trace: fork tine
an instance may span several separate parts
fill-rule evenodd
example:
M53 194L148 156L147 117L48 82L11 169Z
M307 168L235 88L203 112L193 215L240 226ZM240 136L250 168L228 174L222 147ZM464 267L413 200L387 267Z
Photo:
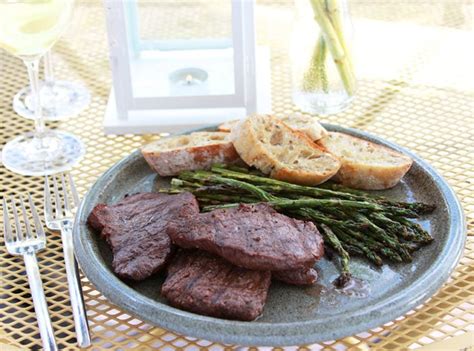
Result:
M30 193L28 193L28 198L31 211L35 225L35 229L37 236L41 239L45 239L45 234L39 217Z
M23 196L20 195L20 205L23 216L24 221L26 229L25 237L28 239L31 239L32 237L32 233L31 228L23 200Z
M56 177L54 175L52 176L53 180L53 185L55 200L55 206L56 216L62 216L61 206L60 202L60 198L59 193L57 181Z
M64 204L65 209L66 213L69 213L71 208L71 206L68 194L68 189L66 186L65 178L63 172L61 175L61 182L63 190Z
M80 201L78 195L71 173L68 173L68 177L70 188L72 195L75 208L76 207L78 206Z
M14 219L16 228L15 229L16 236L15 239L17 241L21 241L23 238L23 236L21 232L21 227L19 219L19 217L15 202L15 200L12 195L10 199L11 200L11 204L13 211Z
M13 237L11 228L9 220L8 209L6 198L4 196L3 201L3 214L4 230L5 242L8 243L13 241Z

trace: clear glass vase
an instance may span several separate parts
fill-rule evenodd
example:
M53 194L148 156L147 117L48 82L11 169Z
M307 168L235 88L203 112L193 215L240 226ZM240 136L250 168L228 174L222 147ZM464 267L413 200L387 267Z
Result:
M347 4L347 0L295 0L296 8L296 16L290 46L293 92L293 101L303 112L325 115L337 113L347 108L354 97L356 84L351 52L352 32L352 27Z

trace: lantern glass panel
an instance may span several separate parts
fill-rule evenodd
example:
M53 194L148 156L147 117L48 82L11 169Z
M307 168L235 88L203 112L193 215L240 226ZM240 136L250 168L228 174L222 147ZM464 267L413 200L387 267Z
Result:
M208 95L231 95L235 93L234 67L234 51L232 37L232 1L214 0L179 0L151 1L147 0L125 1L127 29L130 60L130 69L133 97L199 96Z

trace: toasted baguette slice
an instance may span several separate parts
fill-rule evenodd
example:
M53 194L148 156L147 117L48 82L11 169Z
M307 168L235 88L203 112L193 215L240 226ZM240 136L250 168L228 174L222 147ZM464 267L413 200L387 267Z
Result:
M247 164L255 167L274 178L294 183L308 185L317 185L332 177L339 169L340 163L334 156L325 152L304 134L293 130L277 118L266 115L253 115L244 120L232 129L231 138L238 153Z
M379 190L391 188L396 185L409 169L413 162L411 158L384 146L373 143L347 134L335 132L329 132L328 136L317 142L340 160L342 165L338 172L333 179L349 187L367 190Z
M299 114L293 114L286 117L280 118L283 122L287 124L290 128L304 133L314 141L316 141L327 135L327 131L315 118ZM233 121L228 121L218 126L218 130L222 132L230 132L234 126L238 124L240 120L231 120Z
M232 164L241 161L231 141L228 133L214 132L196 132L188 135L184 135L164 138L150 144L144 146L141 151L145 159L151 167L161 176L169 176L176 175L183 171L188 170L209 169L215 163L219 163Z

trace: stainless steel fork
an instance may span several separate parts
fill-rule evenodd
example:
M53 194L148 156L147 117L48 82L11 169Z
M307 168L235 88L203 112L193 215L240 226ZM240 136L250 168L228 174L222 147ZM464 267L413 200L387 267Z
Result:
M46 226L52 230L60 230L61 234L66 271L69 291L75 326L77 343L79 347L84 348L90 346L91 342L87 318L78 269L77 263L74 256L72 232L74 219L73 211L79 205L79 200L72 177L69 173L67 183L64 174L61 174L60 179L62 191L62 197L60 194L57 177L52 175L53 183L53 187L51 188L47 177L45 177L44 199L45 203L45 212ZM51 197L52 192L54 197L54 207Z
M3 208L4 230L5 244L8 252L13 255L23 255L32 297L44 350L57 350L56 344L42 284L36 256L36 252L45 248L46 242L45 234L33 202L30 195L28 193L28 199L31 212L33 218L35 231L32 230L23 199L20 195L20 201L19 201L23 218L23 229L15 200L12 196L10 201L14 222L14 230L10 224L6 197L3 199Z

